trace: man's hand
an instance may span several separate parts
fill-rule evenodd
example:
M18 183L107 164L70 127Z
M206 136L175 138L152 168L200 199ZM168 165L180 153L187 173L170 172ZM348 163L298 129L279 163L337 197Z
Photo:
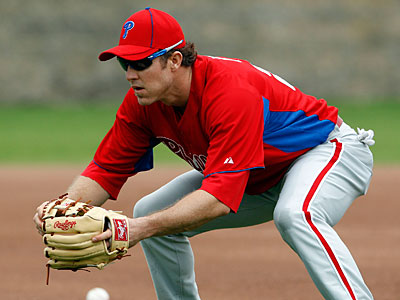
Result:
M33 223L34 221L37 230L39 234L43 236L44 235L43 228L43 219L42 221L43 215L43 209L49 202L50 201L46 201L41 204L41 205L37 207L36 212L33 218Z
M78 200L82 202L90 202L91 205L96 206L101 206L110 196L97 182L87 177L82 176L78 176L76 179L68 189L68 194L70 199ZM33 220L37 229L38 233L43 236L44 235L43 228L43 208L50 202L45 200L41 205L37 207Z
M102 269L111 262L117 259L120 259L126 255L129 244L129 229L128 218L120 213L73 200L65 196L53 200L43 207L43 214L42 218L44 235L43 240L45 247L44 252L46 257L50 259L47 264L50 267L56 269L63 269L76 270L89 267L95 267ZM101 240L94 242L92 237L101 235Z
M107 230L96 236L92 238L92 242L94 243L103 241L104 239L105 241L108 249L110 246L109 240L112 236L112 231L109 229L107 229Z
M109 228L107 230L96 236L92 238L92 242L99 242L105 240L108 248L109 246L109 240L112 236L112 232ZM136 245L140 240L139 238L138 240L138 234L131 233L129 239L129 248L130 248ZM136 228L137 230L139 226L136 225L139 219L128 218L128 224L130 233L132 229L134 232Z

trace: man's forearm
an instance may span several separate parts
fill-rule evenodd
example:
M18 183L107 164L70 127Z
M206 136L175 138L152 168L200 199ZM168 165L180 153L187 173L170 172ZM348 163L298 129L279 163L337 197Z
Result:
M87 177L80 176L76 178L76 179L67 190L68 194L68 197L74 200L79 200L85 202L90 201L90 204L96 206L101 206L110 196L97 182Z
M228 214L230 210L227 206L208 193L202 190L197 190L176 203L176 204L164 210L155 213L149 216L134 219L130 219L130 240L132 241L131 246L143 239L154 236L160 236L188 231L198 227L220 216Z

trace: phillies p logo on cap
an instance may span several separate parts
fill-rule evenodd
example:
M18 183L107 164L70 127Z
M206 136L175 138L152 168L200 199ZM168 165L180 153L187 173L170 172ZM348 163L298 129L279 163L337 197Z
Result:
M129 21L125 23L123 27L125 30L124 34L123 35L123 39L126 39L127 36L129 31L130 30L134 27L135 23L133 21Z

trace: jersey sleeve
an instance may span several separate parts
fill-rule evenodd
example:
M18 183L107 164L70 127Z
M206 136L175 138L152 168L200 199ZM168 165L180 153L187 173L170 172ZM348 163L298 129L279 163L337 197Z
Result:
M206 191L211 194L230 208L234 212L236 213L238 209L247 184L250 172L248 169L244 171L228 173L214 173L209 176L204 180L200 189Z
M213 92L213 96L206 100L206 104L204 114L206 129L209 135L209 146L207 154L207 160L204 172L205 179L203 180L202 189L212 194L218 199L236 212L240 204L249 176L250 170L260 168L264 168L264 158L262 134L263 134L263 104L262 97L244 88L233 88L228 91L220 90Z
M100 144L94 156L93 160L81 174L94 180L102 186L110 195L112 199L116 199L123 185L129 177L134 175L139 172L149 170L153 168L153 148L158 142L153 136L146 125L145 111L142 111L135 100L133 93L129 92L117 112L116 118L113 125Z

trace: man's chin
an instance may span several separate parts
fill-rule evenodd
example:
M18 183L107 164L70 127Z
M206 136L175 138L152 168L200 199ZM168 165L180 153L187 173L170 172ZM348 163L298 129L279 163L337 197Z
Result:
M155 100L150 98L142 97L137 96L138 103L143 106L149 105L155 102Z

